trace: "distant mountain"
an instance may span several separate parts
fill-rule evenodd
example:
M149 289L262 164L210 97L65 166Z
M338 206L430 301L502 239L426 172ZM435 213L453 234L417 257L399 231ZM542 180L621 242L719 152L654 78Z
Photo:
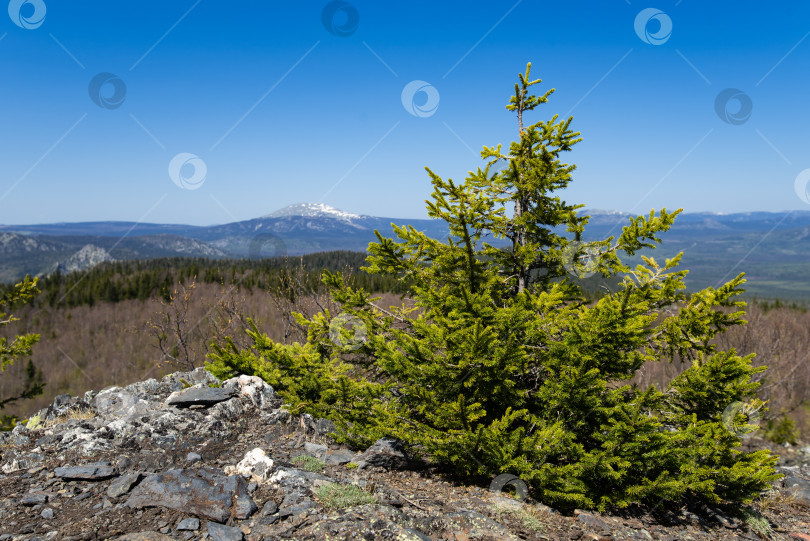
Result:
M103 262L110 261L115 261L113 257L104 249L92 244L86 244L77 252L70 256L67 260L57 263L56 268L61 272L66 273L75 271L88 269Z
M449 232L443 221L423 219L397 219L353 214L322 204L302 203L283 208L259 218L212 226L123 222L91 222L0 226L0 282L16 279L27 273L38 274L51 272L59 262L66 262L88 245L104 250L109 257L120 260L178 256L255 258L302 254L336 250L366 251L369 243L377 240L374 231L379 230L383 236L393 236L390 224L409 225L434 238L445 238ZM726 214L705 212L681 214L672 229L661 236L663 243L657 251L644 251L661 261L683 251L683 267L691 270L686 283L693 288L717 285L741 271L747 271L748 291L761 296L810 299L810 210L783 213L755 212ZM592 209L583 211L591 217L583 237L586 241L618 236L633 215L625 212ZM76 255L75 259L92 265L93 257ZM641 259L637 256L629 261L634 264Z
M354 219L360 219L361 216L345 212L324 204L316 203L301 203L287 206L261 218L279 218L293 216L316 218L335 218L350 221Z
M39 234L27 235L0 231L0 282L11 282L29 274L33 276L50 274L58 269L62 272L87 269L103 261L118 260L150 259L160 257L199 257L220 258L227 257L229 254L203 241L175 235L162 234L126 237L76 235L72 234L60 236Z

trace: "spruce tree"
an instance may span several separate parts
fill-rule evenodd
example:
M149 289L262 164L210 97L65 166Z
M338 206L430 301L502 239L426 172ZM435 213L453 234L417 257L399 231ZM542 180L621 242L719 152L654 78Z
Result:
M32 346L40 339L38 334L16 335L10 342L4 337L0 338L0 371L4 371L18 359L22 357L30 356ZM26 364L24 381L22 388L7 396L0 396L0 410L9 405L19 400L30 398L42 393L44 385L41 371L37 370L30 359ZM37 286L37 279L30 279L27 275L24 280L7 289L0 294L0 309L9 309L15 305L29 300L39 293ZM13 428L18 420L15 416L3 415L0 419L0 430L7 430ZM19 319L3 311L0 314L0 327L4 327Z
M697 499L710 502L749 501L775 479L775 458L766 451L740 451L740 420L722 415L735 403L753 399L757 386L750 358L718 350L711 340L730 326L743 324L742 273L721 287L687 295L679 255L660 264L648 256L632 270L620 258L656 246L681 210L631 218L618 237L582 244L582 236L589 219L554 194L570 182L574 168L561 159L581 138L570 129L572 118L524 124L524 115L547 101L553 89L538 97L529 92L541 80L530 80L530 64L520 77L507 109L517 114L519 138L504 155L500 145L482 150L485 163L461 182L443 179L428 169L434 190L426 208L430 217L448 222L450 237L435 240L409 226L392 226L397 240L376 233L378 241L370 244L366 272L400 278L416 308L378 306L365 291L347 286L339 274L324 271L323 278L352 327L336 325L337 315L326 311L299 322L309 330L306 344L276 345L254 325L249 333L255 342L251 349L215 348L210 367L221 377L237 372L260 375L277 388L294 409L335 420L339 438L363 446L384 435L403 440L412 451L471 476L518 475L538 500L562 508L621 508L637 502L651 504ZM690 366L666 388L639 388L631 379L646 362L687 362ZM586 303L573 274L584 265L605 277L622 277L621 285L594 303ZM363 342L350 338L362 326ZM490 173L500 160L508 167Z

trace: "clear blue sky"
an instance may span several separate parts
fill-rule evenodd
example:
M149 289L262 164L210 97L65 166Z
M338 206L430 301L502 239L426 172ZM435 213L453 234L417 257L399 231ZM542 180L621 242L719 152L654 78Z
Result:
M652 208L684 208L687 212L810 209L796 194L793 181L810 165L810 108L807 101L810 58L810 4L680 0L519 1L497 2L353 1L333 4L320 0L223 2L210 0L134 1L11 0L9 17L0 10L0 223L13 224L114 219L204 225L254 218L296 202L322 202L350 212L402 218L425 218L424 201L432 190L424 167L459 180L480 164L481 145L507 144L517 135L516 119L505 108L518 72L533 61L533 74L558 91L530 120L571 113L585 140L568 156L579 167L564 199L594 208L647 212ZM716 109L716 97L729 88L741 90L740 100L730 98L722 120ZM432 85L407 102L414 114L403 105L402 91L414 80Z

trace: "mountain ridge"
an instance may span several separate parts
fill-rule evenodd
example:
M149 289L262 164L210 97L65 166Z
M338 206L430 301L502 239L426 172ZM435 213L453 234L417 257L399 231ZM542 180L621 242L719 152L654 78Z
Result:
M107 221L0 226L0 282L10 282L27 274L38 275L50 273L58 263L65 261L89 244L105 249L111 258L119 260L164 257L255 258L290 256L337 250L365 252L370 242L376 242L375 230L392 237L391 224L410 225L432 238L447 238L447 223L434 219L401 219L353 214L323 204L298 203L258 218L208 226ZM709 212L683 213L676 218L674 226L661 236L663 242L657 251L645 251L659 260L684 252L683 268L690 269L690 287L717 286L718 281L730 272L747 271L752 294L776 298L810 300L810 284L806 278L810 271L810 211L723 213ZM582 240L592 241L619 236L632 215L621 211L587 209L580 212L591 215ZM637 255L626 260L631 267L641 262Z

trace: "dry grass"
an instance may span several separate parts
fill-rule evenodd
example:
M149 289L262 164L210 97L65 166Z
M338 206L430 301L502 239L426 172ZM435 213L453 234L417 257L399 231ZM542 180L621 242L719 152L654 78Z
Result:
M78 408L69 408L66 412L51 420L43 422L37 416L29 418L28 422L26 424L27 427L32 430L37 429L46 429L67 422L75 420L86 420L94 418L96 415L92 410L82 410Z
M756 506L763 512L778 510L782 510L797 507L801 505L798 500L789 490L785 489L779 490L773 489L756 501Z

